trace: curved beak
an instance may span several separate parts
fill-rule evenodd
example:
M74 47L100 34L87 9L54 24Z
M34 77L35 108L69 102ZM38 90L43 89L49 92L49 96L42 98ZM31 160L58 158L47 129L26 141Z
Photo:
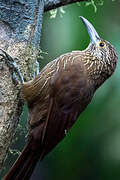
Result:
M85 25L87 29L89 35L92 43L97 44L97 43L100 39L99 35L98 34L93 26L88 20L81 16L80 17Z

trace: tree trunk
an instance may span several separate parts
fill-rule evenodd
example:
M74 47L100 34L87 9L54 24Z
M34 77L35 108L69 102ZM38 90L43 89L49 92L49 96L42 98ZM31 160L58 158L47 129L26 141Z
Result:
M41 32L43 12L64 5L75 2L79 2L84 0L26 0L10 0L8 1L4 0L0 0L0 48L6 51L9 55L13 57L18 57L15 60L19 67L23 76L25 81L32 79L35 71L36 71L36 62L40 40L40 36ZM16 86L13 82L11 72L6 63L4 59L0 58L0 170L2 166L7 153L8 148L14 135L22 109L23 105L23 101L20 97L20 83ZM2 53L0 50L0 54Z

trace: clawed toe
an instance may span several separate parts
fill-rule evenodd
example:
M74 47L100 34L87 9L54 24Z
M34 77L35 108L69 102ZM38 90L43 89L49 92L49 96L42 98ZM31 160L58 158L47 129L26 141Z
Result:
M12 77L14 82L18 82L18 76L21 83L24 83L24 80L22 75L18 66L12 57L3 50L1 48L0 51L2 51L2 53L0 53L1 60L4 60L5 62L12 71Z

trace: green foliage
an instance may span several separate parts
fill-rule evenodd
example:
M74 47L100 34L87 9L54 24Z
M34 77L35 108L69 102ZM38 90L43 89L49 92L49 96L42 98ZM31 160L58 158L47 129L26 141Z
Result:
M10 154L15 156L16 155L20 155L21 152L17 149L13 149L9 148L9 150Z
M81 3L83 4L83 3L86 5L84 6L88 6L92 5L94 9L95 12L97 12L97 6L99 6L103 5L104 0L95 0L97 1L93 0L88 1L90 2L76 2L77 5L80 6L81 6ZM49 11L50 15L50 17L51 19L56 18L56 17L59 12L60 16L60 18L61 16L62 18L65 13L64 7L59 7L61 8L54 9ZM111 0L114 1L116 0Z
M48 53L40 49L40 48L39 46L38 58L38 62L41 62L39 61L45 57L43 56L48 54Z
M86 2L86 6L91 6L89 5L93 6L95 13L97 12L97 6L102 6L104 2L104 0L95 0L97 1L93 0L90 0L90 2Z
M56 18L58 12L60 15L60 17L63 17L63 14L65 14L65 11L63 7L61 7L57 9L50 10L50 17L51 19Z
M56 17L57 13L57 9L52 9L54 10L50 10L50 17L51 19Z
M86 2L86 6L92 5L94 7L94 11L97 12L97 7L94 0L89 1L91 2Z

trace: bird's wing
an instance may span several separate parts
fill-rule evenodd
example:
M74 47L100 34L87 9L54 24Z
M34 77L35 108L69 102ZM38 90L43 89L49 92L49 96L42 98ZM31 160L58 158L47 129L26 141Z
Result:
M44 127L44 130L42 136L42 148L41 157L39 158L43 159L45 155L53 149L64 137L67 133L70 128L73 124L74 122L77 118L79 114L78 111L74 112L71 112L68 114L61 113L57 107L56 107L55 103L56 103L52 97L50 100L50 104L49 111L46 123Z
M45 123L44 128L42 135L42 146L41 159L55 146L63 139L66 134L66 133L72 126L75 121L79 115L83 110L86 107L87 103L85 103L85 105L83 100L85 95L85 91L87 84L87 80L86 75L83 68L82 67L77 65L74 65L69 68L63 71L63 70L56 73L52 78L50 83L51 91L49 106L48 111L47 119Z

